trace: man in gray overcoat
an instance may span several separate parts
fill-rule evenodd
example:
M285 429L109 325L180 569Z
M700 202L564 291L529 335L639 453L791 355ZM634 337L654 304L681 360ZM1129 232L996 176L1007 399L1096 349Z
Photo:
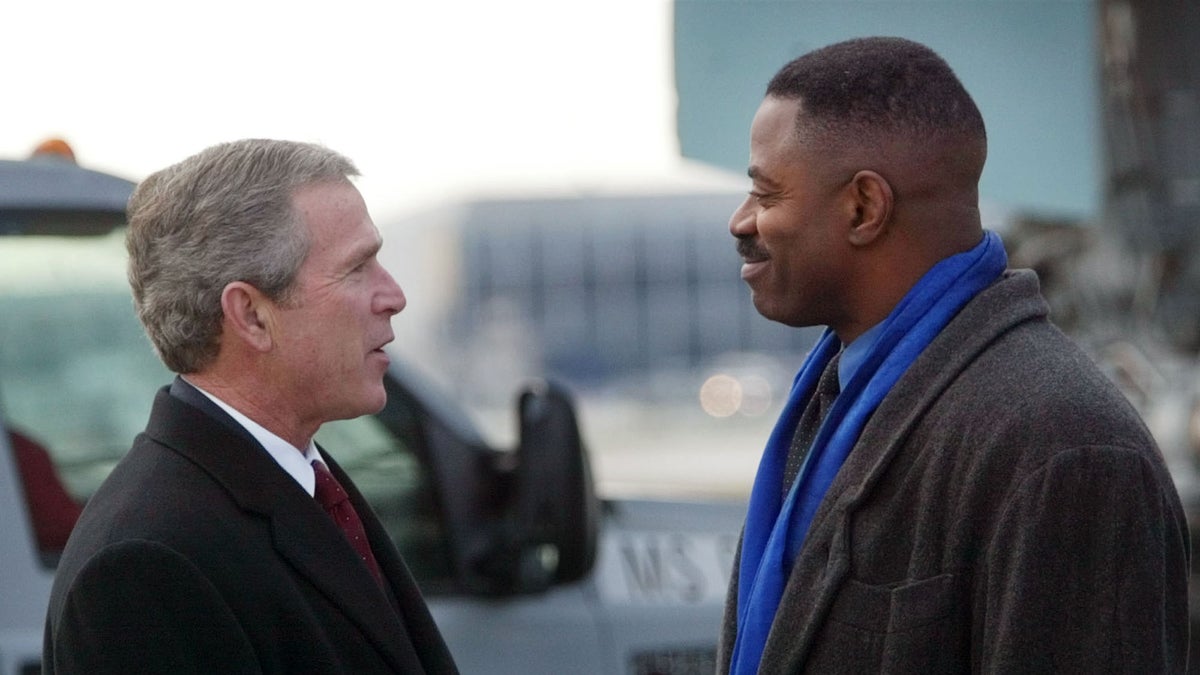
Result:
M730 220L756 310L769 319L793 326L828 326L803 364L758 468L729 595L719 655L719 672L745 673L1184 672L1187 656L1188 533L1180 502L1156 446L1135 411L1083 352L1050 323L1034 273L1009 269L1000 237L981 228L977 186L986 156L986 132L979 110L945 61L923 45L895 38L866 38L831 45L792 60L772 80L751 127L749 175L754 188Z

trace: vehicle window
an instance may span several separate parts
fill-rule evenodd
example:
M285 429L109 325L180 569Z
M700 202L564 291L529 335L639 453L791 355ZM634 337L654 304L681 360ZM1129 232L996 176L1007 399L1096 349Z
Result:
M316 439L323 449L330 453L348 474L370 504L401 551L414 576L425 585L448 581L451 575L451 567L430 481L423 466L403 441L394 434L374 415L327 423L318 432Z
M43 558L51 566L55 547L61 548L63 519L79 515L68 502L83 503L98 487L144 427L156 392L174 378L157 358L136 317L126 279L124 234L121 230L99 237L0 236L0 391L0 414L14 435L9 444L18 458ZM429 479L411 448L373 417L329 425L318 439L344 466L383 520L419 580L449 575Z
M99 237L0 237L0 356L0 407L7 422L47 449L68 492L81 502L93 493L144 425L155 391L172 378L154 354L134 314L124 271L125 254L120 233Z

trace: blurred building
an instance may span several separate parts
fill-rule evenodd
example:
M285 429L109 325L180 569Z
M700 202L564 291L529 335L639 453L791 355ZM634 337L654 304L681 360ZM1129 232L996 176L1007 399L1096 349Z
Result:
M435 305L444 313L428 323L444 327L432 352L452 356L437 366L462 388L461 395L485 400L509 395L512 380L539 373L565 382L578 390L610 390L642 398L695 396L699 383L690 381L707 369L748 364L765 355L790 359L781 372L786 381L820 329L799 331L759 317L739 273L741 264L727 220L745 197L739 178L726 176L723 185L703 185L524 195L464 199L434 216L424 214L400 226L436 231L439 243L427 238L423 245L439 247L438 284L443 299Z

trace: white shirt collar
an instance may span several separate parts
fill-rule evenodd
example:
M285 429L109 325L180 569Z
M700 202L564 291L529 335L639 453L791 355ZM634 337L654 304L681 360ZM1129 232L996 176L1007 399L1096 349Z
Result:
M302 451L252 420L217 397L189 381L188 382L227 413L256 439L283 470L289 474L312 497L315 493L315 474L310 462L316 460L322 460L311 438L306 449Z

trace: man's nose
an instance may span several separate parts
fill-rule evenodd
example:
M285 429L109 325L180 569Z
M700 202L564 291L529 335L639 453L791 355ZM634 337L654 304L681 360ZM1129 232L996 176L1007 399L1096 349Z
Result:
M732 235L738 239L753 236L756 232L755 212L753 207L754 197L748 194L740 206L734 211L730 218L729 225L729 230Z
M407 303L406 297L402 289L387 270L380 268L384 277L384 287L382 292L377 295L379 304L377 311L391 315L397 314L404 309Z

